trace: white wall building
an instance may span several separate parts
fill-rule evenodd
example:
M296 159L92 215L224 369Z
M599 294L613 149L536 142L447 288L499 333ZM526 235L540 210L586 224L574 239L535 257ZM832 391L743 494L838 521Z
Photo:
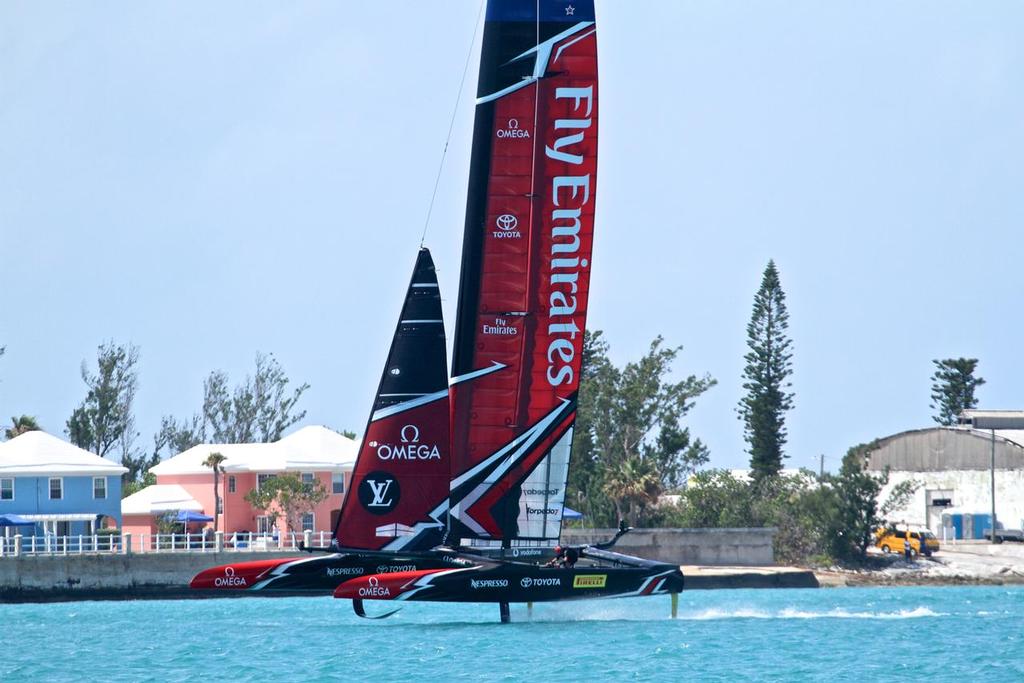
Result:
M1024 529L1024 429L997 429L993 432L972 427L970 417L983 411L967 411L963 426L929 428L903 432L879 440L877 448L869 453L868 469L880 472L888 467L890 474L889 484L881 491L880 500L884 501L899 482L914 480L920 485L907 505L889 516L892 520L914 526L925 526L942 537L942 512L954 512L985 515L991 513L992 452L995 448L995 484L997 521L1001 528ZM985 411L985 414L997 412L1009 417L1018 416L1024 425L1024 411Z

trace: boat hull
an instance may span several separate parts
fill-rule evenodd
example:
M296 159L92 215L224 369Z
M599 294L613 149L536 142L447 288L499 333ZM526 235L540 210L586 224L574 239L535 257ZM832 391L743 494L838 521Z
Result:
M372 574L345 580L334 592L334 597L358 600L375 600L506 603L521 602L540 602L669 594L683 591L684 578L677 565L660 564L644 567L608 567L550 568L518 563L502 563L464 568L429 569L383 574Z

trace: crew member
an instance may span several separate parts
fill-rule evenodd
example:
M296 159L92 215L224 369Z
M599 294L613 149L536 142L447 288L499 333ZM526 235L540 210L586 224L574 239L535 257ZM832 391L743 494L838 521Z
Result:
M542 566L546 567L564 566L564 562L566 551L566 549L559 545L556 545L553 549L555 556Z
M551 567L558 566L564 568L571 568L575 565L579 558L579 552L576 548L568 547L563 547L559 545L554 547L555 557L545 564L544 567Z

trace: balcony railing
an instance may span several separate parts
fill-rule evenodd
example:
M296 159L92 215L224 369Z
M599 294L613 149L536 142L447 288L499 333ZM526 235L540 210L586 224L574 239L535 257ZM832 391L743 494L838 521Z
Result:
M245 532L226 534L222 532L186 534L105 534L62 536L0 536L0 557L90 555L145 553L181 553L297 551L303 548L329 548L332 540L331 531L315 531L291 532L283 534L260 534Z

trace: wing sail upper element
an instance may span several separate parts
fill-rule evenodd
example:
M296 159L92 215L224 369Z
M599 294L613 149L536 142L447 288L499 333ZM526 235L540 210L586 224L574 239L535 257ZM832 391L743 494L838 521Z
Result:
M470 539L555 539L559 534L575 412L588 296L596 185L597 137L597 60L593 0L569 3L558 0L492 0L489 4L482 51L453 362L454 376L468 379L452 384L452 451L451 520L453 537Z
M334 536L339 545L347 548L409 550L430 548L441 542L447 507L450 467L449 404L445 339L436 271L429 251L421 248L378 390Z

